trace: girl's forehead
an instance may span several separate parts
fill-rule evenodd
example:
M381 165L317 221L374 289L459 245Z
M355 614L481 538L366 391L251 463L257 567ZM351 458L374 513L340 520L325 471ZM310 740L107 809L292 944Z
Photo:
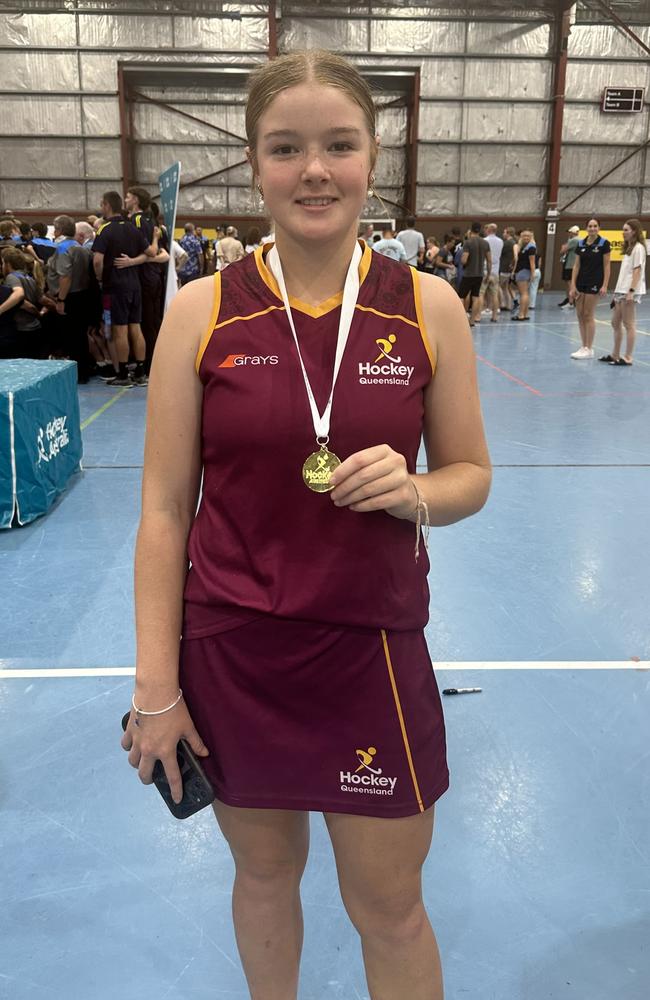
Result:
M296 129L299 124L323 130L350 125L357 128L363 127L364 117L361 107L352 97L339 88L313 81L296 85L281 91L274 97L261 115L260 124L262 129L281 127Z

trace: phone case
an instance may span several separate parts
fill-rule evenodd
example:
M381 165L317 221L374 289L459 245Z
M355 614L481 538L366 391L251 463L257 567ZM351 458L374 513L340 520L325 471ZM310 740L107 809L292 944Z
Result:
M179 819L187 818L211 804L215 798L215 794L198 760L186 740L181 738L177 746L177 759L183 785L183 797L180 803L175 803L161 761L156 761L152 774L154 783L173 816ZM122 729L126 731L131 712L127 712L122 719Z

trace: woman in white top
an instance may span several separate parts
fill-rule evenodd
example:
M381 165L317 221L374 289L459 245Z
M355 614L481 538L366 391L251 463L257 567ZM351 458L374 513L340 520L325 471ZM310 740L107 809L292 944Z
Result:
M647 254L640 221L636 219L628 219L622 229L625 248L614 296L614 305L612 319L612 324L614 335L614 343L612 354L603 356L598 360L619 366L631 366L636 333L636 305L640 303L646 291L645 274ZM626 353L621 356L621 349L624 326L626 334Z

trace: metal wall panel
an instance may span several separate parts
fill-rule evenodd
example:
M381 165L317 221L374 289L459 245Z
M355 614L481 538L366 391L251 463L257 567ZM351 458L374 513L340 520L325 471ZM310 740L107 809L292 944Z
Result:
M508 213L513 216L520 215L536 215L543 214L545 203L545 188L511 188L503 185L494 187L476 188L465 186L460 188L458 210L459 214L466 215L473 215L479 218L504 213Z
M3 134L18 134L25 135L44 134L79 135L81 131L80 98L76 97L67 98L50 95L35 95L12 94L4 96L2 100L3 122Z
M121 173L120 144L119 139L101 140L94 140L88 139L84 145L85 149L86 177L91 178L95 177L104 178L118 177Z
M118 48L125 47L146 48L148 39L150 47L159 49L173 47L172 17L156 14L155 18L144 15L94 14L79 14L79 34L80 44L84 47ZM192 47L196 46L196 41Z
M482 183L533 183L544 184L547 172L547 158L546 151L543 146L536 147L509 145L499 145L491 146L466 144L462 146L460 179L462 184Z
M76 45L76 37L75 18L74 14L30 14L26 13L14 14L0 13L0 37L3 43L12 46L40 46L56 48L63 48Z
M1 181L0 186L0 194L3 206L15 210L22 209L41 210L45 212L56 212L66 208L72 209L85 204L86 198L85 187L83 181L73 182L64 182L41 180L36 179L28 181Z
M468 27L467 50L470 54L479 53L489 55L501 54L505 56L514 55L541 56L551 54L552 34L550 24L513 23L505 21L483 22L479 21L475 22L470 21Z
M624 115L604 114L597 105L573 105L569 104L565 107L563 135L563 141L583 142L595 136L602 143L615 143L619 142L629 144L641 143L647 138L648 128L648 107L641 113Z
M442 21L413 19L401 21L389 20L371 22L370 43L370 51L379 53L410 52L430 56L435 53L443 55L451 53L460 53L464 52L466 25L459 21L446 22Z
M386 108L380 109L377 117L378 121L377 127L382 145L399 145L403 146L407 140L407 108L399 107L394 108Z
M181 144L157 145L139 144L136 148L136 161L138 179L143 183L148 184L156 183L160 172L176 160L180 160L182 164L181 183L202 177L245 159L242 150L219 147L185 146ZM206 182L206 186L250 185L251 179L250 167L246 164L212 178Z
M458 188L451 188L419 185L417 191L417 202L416 209L419 214L426 215L458 215Z
M636 43L613 24L601 25L582 25L576 24L572 28L569 40L569 60L573 57L587 57L601 60L613 57L620 57L626 59L644 59L642 51ZM650 46L650 27L635 25L633 30L646 44Z
M465 105L462 133L462 139L469 141L493 141L502 140L506 142L528 141L545 143L548 139L551 125L551 105L519 103L491 103L469 103Z
M184 140L204 142L210 141L237 145L237 140L225 135L210 127L177 114L170 110L153 104L138 102L134 105L133 122L133 136L138 140L155 138L179 143ZM191 114L245 138L244 107L219 106L216 102L213 106L181 105L182 111Z
M638 209L638 190L622 187L608 187L601 185L583 195L569 208L572 215L584 214L586 222L591 215L608 214L621 214L635 216ZM585 184L580 184L580 186L574 187L567 186L560 189L559 201L561 206L571 200L583 190Z
M0 87L4 90L19 91L66 91L79 89L78 71L76 58L67 53L16 50L2 53L2 75Z
M0 168L2 175L19 177L48 178L56 171L58 176L73 178L83 176L83 145L80 139L62 141L58 139L48 139L41 137L33 137L14 139L0 137Z
M319 47L348 52L359 67L421 71L421 97L434 99L420 104L417 202L419 212L527 214L543 210L552 97L551 27L512 11L512 21L471 21L450 5L449 10L400 6L373 22L349 4L349 20L318 7L319 18L287 16L292 8L280 9L280 51ZM176 15L169 11L153 15L87 11L39 14L0 14L0 30L6 46L3 89L16 91L3 100L3 132L26 138L1 140L0 154L5 162L19 159L36 184L11 190L7 202L25 208L16 196L60 198L55 208L72 207L74 191L95 200L108 183L79 181L76 189L54 182L47 188L46 171L98 178L120 174L117 62L182 64L215 61L206 51L223 49L220 65L243 65L267 60L268 24L266 4L246 7L260 16L251 19ZM649 136L650 108L635 116L603 115L598 106L604 85L650 86L650 64L633 41L611 25L574 25L568 55L585 60L568 65L565 140L582 144L579 149L566 146L562 168L563 190L570 190L604 172L625 149L619 144L641 143ZM177 157L182 160L184 181L243 158L243 149L216 130L159 107L138 103L134 109L138 177L154 188L159 171ZM378 167L378 187L398 203L404 198L407 116L404 107L379 111L378 128L384 145ZM186 111L244 137L243 108L223 103L233 95L203 87L190 88L149 88L146 92L170 103L194 97L198 103L180 106ZM249 168L240 168L183 193L183 204L221 213L257 210L248 204ZM623 197L615 211L625 212L636 197L647 156L640 154L604 188L606 206ZM47 96L51 90L104 93L105 97ZM634 28L649 43L650 25ZM366 210L374 215L382 211L374 201ZM47 139L57 134L71 136L69 141ZM526 188L507 188L514 181L526 183ZM233 16L241 13L241 5L232 5ZM35 52L38 46L60 51ZM489 181L490 188L471 187Z
M112 180L108 179L101 182L89 181L86 184L86 195L85 204L88 214L99 214L99 206L101 202L103 194L108 191L115 190L121 194L123 190L122 182L120 178L121 170Z
M195 186L183 189L179 193L179 197L177 217L177 225L182 225L183 221L182 216L184 212L189 214L204 213L227 214L228 201L226 188L204 188Z
M572 100L579 99L600 102L604 88L608 86L642 87L648 88L650 81L650 67L647 62L612 63L605 60L586 63L569 63L567 67L566 88L567 99Z
M418 159L418 183L426 185L447 184L457 184L460 172L460 153L461 147L457 145L436 144L431 146L425 146L420 149Z
M631 150L625 150L615 146L610 148L582 144L578 146L565 146L562 153L560 179L562 185L588 185L611 169ZM643 153L639 152L607 178L608 185L641 185L642 179Z
M112 136L119 135L120 130L119 119L119 105L116 97L84 97L82 114L84 134L90 136Z
M464 65L462 59L426 59L422 60L420 93L422 97L429 98L452 97L459 97L463 94Z
M463 104L459 102L447 102L433 103L427 102L420 104L419 125L419 137L423 142L453 140L459 140L461 136L461 129L463 118Z
M487 96L501 98L505 101L516 99L537 98L550 98L552 75L552 63L533 59L521 61L467 59L465 63L465 83L464 96L481 98Z
M281 51L287 53L306 48L318 48L355 53L368 52L368 22L342 19L336 20L311 18L302 22L298 19L282 22L279 37Z
M187 48L191 50L210 49L232 50L236 52L248 50L258 50L266 52L268 48L268 22L266 18L229 19L193 17L174 17L174 36L176 48Z
M386 187L396 187L403 185L405 173L404 164L404 153L403 149L389 149L385 148L380 150L376 171L377 187L381 190Z

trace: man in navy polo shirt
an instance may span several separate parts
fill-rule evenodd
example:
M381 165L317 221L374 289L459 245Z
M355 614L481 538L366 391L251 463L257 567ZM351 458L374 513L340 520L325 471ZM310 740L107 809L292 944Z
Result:
M93 261L95 273L101 285L104 297L110 296L111 328L119 362L119 370L115 378L105 384L117 387L148 384L145 369L146 346L141 327L142 303L140 280L135 267L114 267L115 260L121 256L136 257L143 253L154 258L158 252L157 237L154 231L151 243L141 230L122 215L122 198L117 191L109 191L103 195L100 207L105 221L99 228L93 244ZM127 367L129 352L129 342L136 362L136 369L131 378L128 374Z

